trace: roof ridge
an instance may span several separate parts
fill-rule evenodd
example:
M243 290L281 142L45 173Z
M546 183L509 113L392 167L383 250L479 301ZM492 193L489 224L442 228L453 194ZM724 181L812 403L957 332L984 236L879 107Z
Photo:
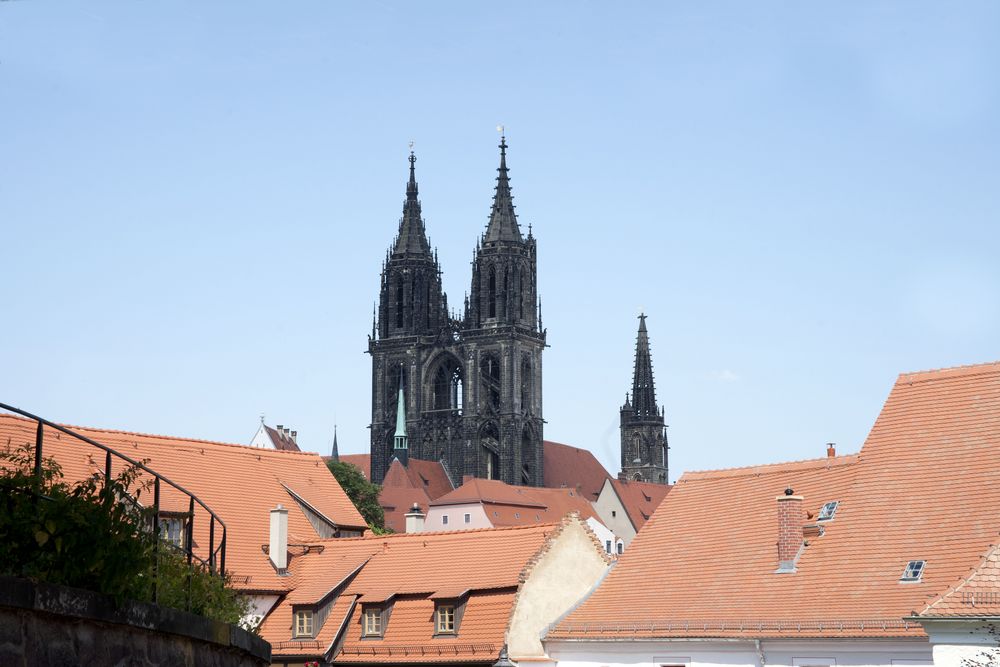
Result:
M324 538L319 540L311 541L310 544L355 543L368 541L372 542L382 539L392 539L409 538L418 539L428 536L466 536L478 534L511 531L540 531L559 525L558 521L549 523L490 527L459 530L425 531L410 533L390 533L379 535L370 535L357 537Z
M913 382L924 382L947 377L962 377L972 375L984 374L992 370L1000 371L1000 361L978 363L936 368L900 373L896 382L904 381Z
M687 478L700 479L724 477L733 477L776 473L785 471L789 466L795 466L801 469L806 469L818 467L829 467L853 464L857 461L860 453L854 453L828 457L824 457L745 466L729 468L685 472L674 486L682 482Z
M72 424L58 423L58 425L71 430L150 438L156 438L197 444L237 448L251 452L258 453L263 452L284 455L301 455L320 456L314 452L287 450L282 450L254 447L248 445L180 436L140 432ZM35 423L35 421L18 415L6 413L0 415L0 419L9 418L21 421Z

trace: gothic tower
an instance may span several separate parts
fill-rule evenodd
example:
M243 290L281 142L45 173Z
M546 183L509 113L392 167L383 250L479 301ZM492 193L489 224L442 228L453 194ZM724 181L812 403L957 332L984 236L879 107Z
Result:
M420 212L414 166L415 157L410 154L410 176L399 233L383 266L379 304L368 343L373 365L371 441L371 479L377 483L382 480L395 454L396 435L404 425L409 458L443 461L457 480L466 474L518 484L542 485L542 448L541 354L546 342L538 311L535 239L522 237L514 212L506 162L506 142L502 138L500 167L489 224L479 243L474 259L471 298L466 299L464 318L449 317L436 256L431 253Z
M649 341L645 315L641 314L636 346L633 385L631 399L626 393L626 400L620 411L621 449L621 477L625 479L668 484L668 448L663 408L657 407Z

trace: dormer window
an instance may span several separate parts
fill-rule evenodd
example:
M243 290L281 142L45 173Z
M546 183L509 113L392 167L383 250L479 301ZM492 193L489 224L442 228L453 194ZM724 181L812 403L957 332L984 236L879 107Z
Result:
M297 638L313 636L313 610L297 610L295 613L294 636Z
M362 620L363 636L368 637L381 637L383 634L383 608L380 606L368 606L363 608Z
M817 519L819 521L829 521L834 519L837 509L839 505L839 501L830 501L823 505L819 512Z
M456 619L455 606L451 604L442 604L437 606L436 615L436 634L456 634Z
M925 567L925 561L921 560L909 561L899 582L919 582Z

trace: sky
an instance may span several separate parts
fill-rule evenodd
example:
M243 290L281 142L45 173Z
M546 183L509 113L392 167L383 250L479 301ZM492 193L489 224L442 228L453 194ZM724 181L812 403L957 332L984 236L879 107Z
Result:
M544 437L592 450L613 475L619 469L618 410L630 386L638 312L647 312L658 397L667 410L672 481L682 472L824 456L826 442L857 452L899 372L1000 360L1000 6L994 2L666 2L644 3L137 2L0 0L0 279L2 286L0 400L58 422L242 443L249 442L261 417L297 430L302 448L327 453L337 424L341 453L367 451L372 360L365 353L382 258L398 227L413 140L423 211L452 305L470 288L472 251L487 222L498 160L496 125L505 125L513 191L522 227L531 224L538 243L539 286L550 347L544 352Z

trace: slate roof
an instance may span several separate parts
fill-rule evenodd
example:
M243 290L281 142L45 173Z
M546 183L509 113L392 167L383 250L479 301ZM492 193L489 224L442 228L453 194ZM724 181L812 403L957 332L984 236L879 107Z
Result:
M923 636L923 629L910 618L940 594L961 583L995 545L1000 527L1000 468L995 461L1000 445L1000 362L982 365L900 375L859 454L817 460L684 474L596 592L550 631L549 638L696 637L846 637ZM815 517L825 501L841 501L834 519L825 523L825 535L810 538L797 562L797 572L777 575L777 497L788 485L804 498L805 508ZM901 575L909 560L927 561L920 583L901 583Z
M274 450L200 440L85 427L67 426L73 430L138 460L148 459L147 466L197 495L226 523L228 532L226 568L234 574L233 586L245 590L287 590L287 580L276 575L261 547L269 542L269 511L279 503L288 509L289 541L292 545L320 538L293 493L342 528L365 530L367 525L317 454ZM67 481L74 481L104 470L104 455L102 451L54 430L46 429L44 455L53 457L62 468ZM34 445L36 422L3 413L0 417L0 446ZM161 507L166 511L187 511L187 498L163 485ZM209 540L207 515L196 513L194 543L207 545ZM145 504L151 503L151 493L147 492L139 498ZM113 473L124 465L120 460L113 460ZM214 539L222 539L218 528Z
M282 432L266 425L264 425L265 430L275 449L287 451L301 451L296 442Z

